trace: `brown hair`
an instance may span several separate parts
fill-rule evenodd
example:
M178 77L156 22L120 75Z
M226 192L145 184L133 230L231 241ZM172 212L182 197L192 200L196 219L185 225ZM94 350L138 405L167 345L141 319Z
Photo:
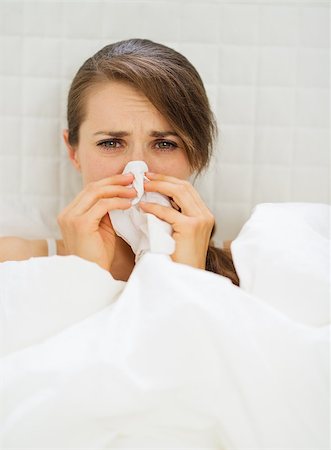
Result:
M71 146L76 147L79 141L79 129L86 116L86 99L96 85L114 80L119 80L130 84L143 93L156 108L167 120L182 139L190 165L192 170L199 174L208 167L212 153L214 142L218 133L216 121L211 109L202 80L194 66L180 53L164 45L145 39L130 39L107 45L85 61L76 74L71 84L68 96L67 115L69 135L68 140ZM205 269L230 278L234 284L239 285L239 280L232 262L231 256L227 252L210 245L208 250Z

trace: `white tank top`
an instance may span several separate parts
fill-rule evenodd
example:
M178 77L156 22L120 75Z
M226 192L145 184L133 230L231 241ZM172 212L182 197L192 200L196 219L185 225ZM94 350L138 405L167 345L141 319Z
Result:
M46 241L47 241L48 251L48 256L52 256L57 255L57 251L56 240L53 238L47 238Z

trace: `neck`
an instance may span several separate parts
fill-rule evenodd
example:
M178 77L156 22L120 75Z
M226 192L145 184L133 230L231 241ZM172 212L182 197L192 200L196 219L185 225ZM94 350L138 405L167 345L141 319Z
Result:
M110 269L111 274L116 280L127 281L134 267L135 263L135 255L132 250L130 246L120 237L116 235L116 240L114 257L113 262Z
M116 235L115 251L112 265L110 269L110 272L114 279L123 281L127 281L135 265L135 255L130 247L123 239ZM62 239L57 241L57 254L63 256L67 255L64 244Z

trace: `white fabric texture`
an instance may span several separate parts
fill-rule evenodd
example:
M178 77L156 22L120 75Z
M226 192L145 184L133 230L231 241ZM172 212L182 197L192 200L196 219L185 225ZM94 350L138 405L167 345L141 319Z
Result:
M1 396L2 400L1 441L5 448L20 448L47 449L51 445L56 448L174 448L255 449L322 448L327 444L328 378L328 328L302 326L231 284L228 279L171 262L164 255L146 254L138 263L134 272L114 303L112 279L95 265L88 275L90 264L75 257L63 264L63 257L37 258L29 271L29 263L15 263L15 279L21 287L22 277L30 279L24 292L15 288L16 300L13 306L11 295L2 299L2 311L6 313L6 346L10 343L11 324L16 324L18 315L25 319L15 331L28 342L0 359L2 377ZM59 270L69 277L74 275L69 294L58 280ZM19 307L28 300L34 304L27 321ZM5 263L1 284L11 274L10 264ZM46 276L47 284L36 280L40 274ZM81 313L80 300L85 306L85 318Z
M20 200L14 199L7 200L0 198L0 236L18 236L29 239L45 239L51 236L57 236L57 234L52 232L51 221L53 220L36 207L28 204L21 199ZM61 236L58 229L58 237L60 240Z
M174 262L165 255L147 252L140 258L127 282L117 281L106 271L93 263L74 256L42 258L0 264L0 328L2 333L0 367L1 378L0 393L1 402L0 443L6 449L130 448L171 449L205 448L219 450L236 450L276 448L280 450L309 448L319 450L328 448L329 414L329 317L313 317L310 325L301 314L291 314L282 301L270 305L270 297L264 298L261 290L258 296L234 285L225 277ZM277 248L267 241L267 234L255 216L271 213L272 206L255 210L247 224L250 234L243 233L232 245L234 261L240 279L263 274L260 268L248 267L252 260L243 251L253 238L258 254L267 243L270 261L279 256ZM278 229L279 240L289 232L293 249L298 249L296 240L308 223L320 221L323 231L327 225L322 210L306 204L296 227L285 228L286 217L283 213L284 226ZM315 243L319 238L315 228L305 231L316 267L312 272L303 271L310 293L319 282L315 276L325 252ZM286 280L303 268L300 252L293 250ZM292 286L287 301L297 304L303 294ZM311 310L318 300L315 295L304 299L304 308ZM277 293L287 296L285 282ZM280 278L275 264L274 282ZM272 226L264 216L263 225Z
M144 181L149 179L143 174L148 171L148 165L143 161L130 161L124 169L123 174L131 172L134 176L134 181L129 187L133 186L137 192L137 196L133 199L131 208L124 210L114 210L109 212L110 219L114 228L115 232L129 244L135 254L136 263L142 255L147 251L154 253L159 253L169 255L175 252L175 242L172 236L172 229L171 225L152 214L140 210L138 206L139 201L151 202L160 204L164 206L171 207L169 198L157 192L144 192Z
M115 301L125 284L123 281L115 280L105 271L100 271L97 264L89 264L86 260L73 256L60 257L56 255L52 257L31 258L24 261L10 261L0 264L0 328L3 338L0 343L0 356L37 344L42 340L52 336L76 321L81 321ZM44 290L48 285L48 293ZM15 272L18 276L15 282Z
M105 45L135 36L148 37L167 44L183 53L194 65L202 78L213 111L216 115L220 130L209 169L201 174L194 183L216 220L215 244L236 237L255 204L272 201L299 201L330 202L330 139L329 135L330 73L330 37L329 0L282 1L272 0L208 0L160 0L104 1L82 0L67 1L63 0L1 0L0 5L1 98L0 103L0 195L8 201L21 200L30 206L34 206L51 219L49 235L55 237L58 229L56 217L83 188L81 174L72 168L60 130L67 128L66 101L70 82L82 63Z
M330 220L331 206L326 204L286 203L264 203L256 206L253 210L250 218L245 224L237 237L231 244L231 249L237 272L240 273L240 287L249 293L266 301L271 305L295 320L310 325L324 325L329 322L330 300Z

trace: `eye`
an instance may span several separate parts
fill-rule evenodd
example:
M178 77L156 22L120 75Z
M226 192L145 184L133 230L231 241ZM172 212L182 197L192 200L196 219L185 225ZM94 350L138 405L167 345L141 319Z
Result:
M156 143L156 147L157 146L160 144L160 147L157 147L159 150L164 151L171 151L177 148L179 146L175 143L170 141L159 141Z
M110 150L118 148L120 145L120 140L116 139L107 139L109 140L102 141L97 144L100 147L106 150Z

